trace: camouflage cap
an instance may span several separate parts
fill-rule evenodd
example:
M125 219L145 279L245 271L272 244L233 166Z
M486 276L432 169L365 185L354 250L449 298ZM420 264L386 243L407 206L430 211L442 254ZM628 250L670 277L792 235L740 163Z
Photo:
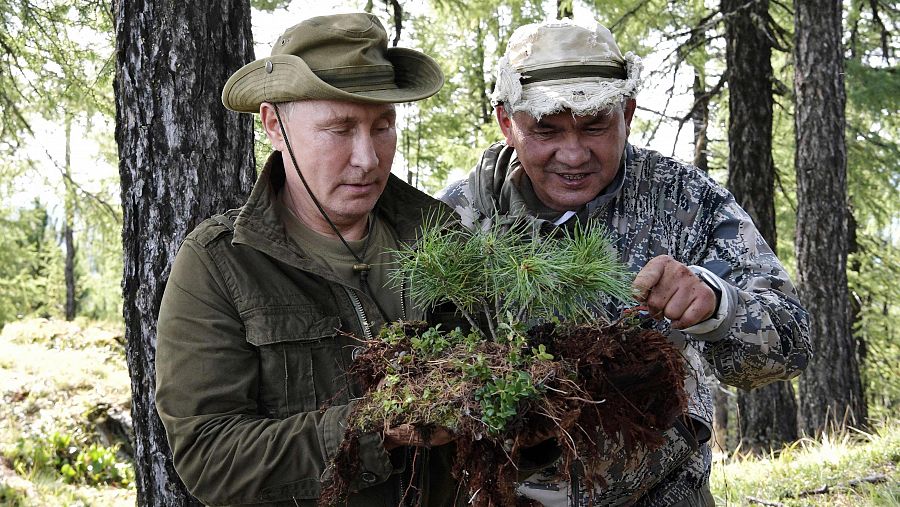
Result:
M567 19L525 25L515 30L509 41L505 55L499 61L496 72L496 87L491 99L495 106L504 102L511 112L526 111L536 118L568 109L578 115L594 114L636 94L641 82L640 75L642 68L641 59L632 53L622 54L609 30L598 23L593 29L580 26Z

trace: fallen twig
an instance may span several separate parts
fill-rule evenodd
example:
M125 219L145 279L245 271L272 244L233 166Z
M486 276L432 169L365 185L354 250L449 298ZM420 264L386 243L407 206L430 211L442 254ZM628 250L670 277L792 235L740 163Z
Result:
M877 484L885 482L889 479L883 474L874 474L866 477L851 480L845 483L840 483L834 486L830 486L826 484L818 488L801 492L796 494L786 494L783 498L801 498L814 495L827 494L836 489L851 489L859 486L863 484Z
M772 507L784 507L784 504L779 502L766 500L750 496L746 497L747 501L751 504L757 504Z
M853 479L848 482L848 486L852 487L856 487L860 485L865 483L870 484L876 484L883 483L888 481L888 477L883 474L875 474L859 479Z

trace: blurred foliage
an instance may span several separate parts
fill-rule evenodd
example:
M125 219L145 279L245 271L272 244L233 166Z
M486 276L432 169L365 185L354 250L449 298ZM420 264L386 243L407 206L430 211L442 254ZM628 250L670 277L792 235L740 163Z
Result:
M74 101L89 106L89 110L98 110L111 115L114 107L111 98L112 52L104 51L104 45L108 50L112 32L111 3L96 0L0 0L0 22L4 28L0 32L0 152L17 146L25 136L35 134L32 125L34 111L54 111L59 114L69 111ZM107 34L106 43L93 44L98 39L91 34Z
M120 325L115 325L83 317L78 317L74 321L68 322L63 320L42 318L24 319L9 323L4 326L0 338L14 344L25 345L39 345L48 349L61 350L70 349L74 350L97 349L102 349L124 354L124 332Z
M0 504L9 507L22 507L26 505L27 497L27 492L23 490L25 488L19 488L4 482L0 484Z
M13 501L21 501L20 505L34 507L49 505L134 505L133 471L128 451L131 437L127 432L130 389L124 355L122 324L99 323L80 317L71 322L55 319L23 319L5 325L0 333L0 457L8 472L0 475L0 505L16 505Z
M116 447L106 447L96 443L86 441L79 435L55 432L45 435L31 435L19 438L14 445L4 450L4 455L12 464L14 469L19 475L27 477L43 474L57 474L67 483L93 486L104 485L127 488L132 486L134 481L134 472L131 464L118 460Z
M282 9L288 6L291 2L291 0L251 0L251 6L255 9L269 12L273 11L277 9Z
M121 273L120 221L117 181L98 182L85 167L75 167L68 156L74 145L88 142L97 147L97 163L115 164L116 155L112 135L113 100L111 86L113 67L111 4L95 0L0 0L0 114L0 191L5 205L0 210L0 236L4 246L2 255L14 259L0 268L0 286L7 288L0 297L0 323L25 315L50 316L61 313L65 300L63 231L69 226L74 232L75 259L74 263L76 304L81 315L111 319L122 313L119 280ZM86 139L56 138L65 125L73 125ZM35 196L30 208L8 204L18 194ZM42 236L26 232L41 224Z
M900 162L900 74L897 67L897 49L900 42L897 31L900 26L900 13L895 4L878 0L847 2L845 80L847 96L846 129L849 203L853 217L850 225L851 251L848 260L848 281L852 296L851 308L855 311L854 334L857 339L864 386L871 416L876 419L895 416L900 405L900 384L896 380L900 371L900 346L896 329L900 323L900 240Z
M434 0L430 12L416 14L405 12L412 40L409 44L435 58L445 73L445 85L437 95L425 101L402 106L402 117L406 119L398 143L398 153L406 163L409 175L407 181L433 193L442 188L450 177L460 178L474 166L484 148L503 137L495 124L494 115L489 96L493 88L493 66L505 50L506 42L515 27L545 18L544 3L537 0L516 0L504 2L489 0L462 2L450 0Z
M65 287L63 279L63 253L59 245L46 208L38 200L29 207L16 209L0 208L0 276L0 325L26 315L50 316L59 314L65 297Z

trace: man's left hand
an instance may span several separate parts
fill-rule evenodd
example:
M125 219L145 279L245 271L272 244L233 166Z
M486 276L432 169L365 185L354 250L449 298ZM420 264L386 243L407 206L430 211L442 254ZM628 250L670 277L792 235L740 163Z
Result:
M445 428L436 428L429 432L427 439L419 428L409 424L403 424L392 428L385 429L383 433L385 450L391 450L399 446L420 447L435 447L447 444L456 438L454 434Z
M704 321L712 316L717 306L717 298L713 290L687 267L670 256L665 255L652 258L638 273L632 285L636 292L636 299L647 306L652 316L657 319L668 318L675 329L684 329Z

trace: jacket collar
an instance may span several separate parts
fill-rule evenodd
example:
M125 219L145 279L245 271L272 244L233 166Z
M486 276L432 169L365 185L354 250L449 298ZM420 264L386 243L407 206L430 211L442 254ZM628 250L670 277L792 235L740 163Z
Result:
M528 178L521 166L514 149L499 141L485 151L479 164L469 176L468 185L472 203L476 209L488 216L495 214L516 216L535 215L535 210L530 210L520 188L521 181ZM621 165L613 181L579 211L578 215L590 216L615 198L620 192L623 186L628 167L634 156L634 150L630 144L626 143Z
M290 265L320 274L325 272L305 254L300 246L290 240L277 210L276 201L284 183L284 166L281 153L276 151L270 155L247 201L235 219L233 244L242 244L260 251ZM401 242L410 243L417 239L423 221L433 215L448 217L453 212L439 201L418 190L391 174L384 191L376 203L376 210L394 231Z

